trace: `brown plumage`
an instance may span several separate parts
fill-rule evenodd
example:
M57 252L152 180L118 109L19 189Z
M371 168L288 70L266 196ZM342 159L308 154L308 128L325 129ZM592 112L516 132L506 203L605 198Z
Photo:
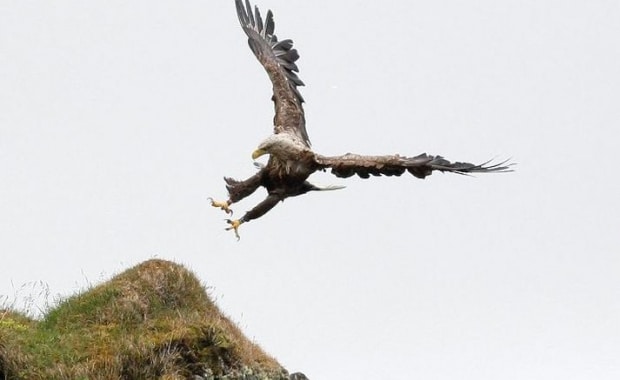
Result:
M414 157L408 157L397 155L365 156L350 153L340 156L329 157L320 155L312 151L306 129L303 105L304 100L297 88L305 84L299 79L296 62L300 56L289 39L279 41L274 33L275 25L272 12L268 11L264 20L256 6L253 12L249 0L235 0L239 21L248 38L249 47L265 69L273 85L273 97L275 112L273 134L261 143L251 156L255 159L264 154L270 155L267 165L261 166L256 174L243 181L225 178L229 199L225 202L212 201L212 205L220 208L231 214L230 205L250 195L259 187L265 187L268 193L268 197L238 220L228 220L229 228L234 230L238 237L237 229L241 224L260 217L285 198L300 195L312 191L341 189L341 186L317 187L306 180L314 171L330 169L335 176L345 178L356 175L362 178L373 176L398 176L407 172L418 178L424 178L434 171L449 172L462 174L512 171L506 161L491 165L487 162L478 165L460 162L453 163L439 156L432 156L424 153Z

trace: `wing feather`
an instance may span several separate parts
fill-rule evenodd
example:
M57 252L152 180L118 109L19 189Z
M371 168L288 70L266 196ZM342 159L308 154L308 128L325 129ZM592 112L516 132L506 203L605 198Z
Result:
M250 0L245 0L245 4L249 21L251 26L254 28L256 24L255 21L254 17L251 11L251 5L249 1Z
M508 163L508 160L493 164L489 161L478 165L464 162L451 162L440 156L434 156L424 153L414 157L406 157L398 155L368 156L349 153L344 155L329 157L316 155L315 159L321 169L331 169L331 173L338 177L346 178L355 175L365 179L371 176L401 176L406 171L418 178L424 178L434 171L449 172L460 174L499 172L509 172L513 163Z
M255 8L255 12L256 16L255 17L257 25L256 26L257 30L261 31L261 36L264 37L264 33L263 22L260 13L259 9L256 5Z
M272 12L269 10L264 21L257 6L253 13L249 0L245 0L245 6L242 0L235 0L239 21L248 38L250 48L267 72L273 85L273 100L275 104L274 133L286 132L296 134L309 148L310 144L305 125L305 117L302 105L304 100L297 88L305 84L296 74L299 70L295 62L299 59L299 54L293 47L293 42L289 39L279 41L274 33L275 25Z

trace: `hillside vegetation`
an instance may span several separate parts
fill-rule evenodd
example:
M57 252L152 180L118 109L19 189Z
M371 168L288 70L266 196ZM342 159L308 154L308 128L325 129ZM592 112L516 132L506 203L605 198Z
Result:
M40 319L34 320L15 310L0 310L0 379L241 379L288 379L289 375L276 361L247 339L235 325L218 310L197 278L181 265L162 260L149 260L118 275L107 282L60 302ZM291 378L302 378L300 373Z

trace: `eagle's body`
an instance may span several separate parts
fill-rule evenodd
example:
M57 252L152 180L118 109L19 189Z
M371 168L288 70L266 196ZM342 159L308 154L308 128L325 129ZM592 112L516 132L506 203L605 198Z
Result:
M484 172L499 172L510 171L509 165L504 162L493 165L486 163L479 165L458 162L452 163L440 157L423 154L413 157L406 157L398 155L366 156L349 153L341 156L328 157L312 152L305 124L303 105L304 100L297 87L305 85L297 76L298 68L296 62L299 56L291 40L278 41L274 33L275 25L272 12L268 11L264 22L257 7L252 11L249 1L235 0L239 20L244 31L248 37L249 46L270 77L273 87L273 99L275 108L274 133L261 143L252 155L254 159L264 154L270 154L269 162L260 168L256 174L243 181L225 178L229 195L228 201L222 202L212 201L212 205L232 214L228 206L252 194L259 187L265 187L269 196L238 220L228 220L238 237L237 230L240 225L263 215L285 198L300 195L312 191L340 189L340 186L322 187L316 186L307 181L308 177L318 170L330 169L332 174L344 178L356 175L365 178L371 176L399 176L406 171L419 178L424 178L434 171L451 172L462 174Z

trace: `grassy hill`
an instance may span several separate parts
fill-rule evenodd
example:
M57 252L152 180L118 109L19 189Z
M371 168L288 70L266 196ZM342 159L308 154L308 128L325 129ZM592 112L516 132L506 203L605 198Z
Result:
M289 379L289 375L277 362L244 336L240 330L218 310L197 278L181 265L162 260L149 260L120 274L100 285L65 300L49 311L39 320L34 320L14 310L0 310L0 379L249 379ZM300 374L294 374L291 378L306 378Z

